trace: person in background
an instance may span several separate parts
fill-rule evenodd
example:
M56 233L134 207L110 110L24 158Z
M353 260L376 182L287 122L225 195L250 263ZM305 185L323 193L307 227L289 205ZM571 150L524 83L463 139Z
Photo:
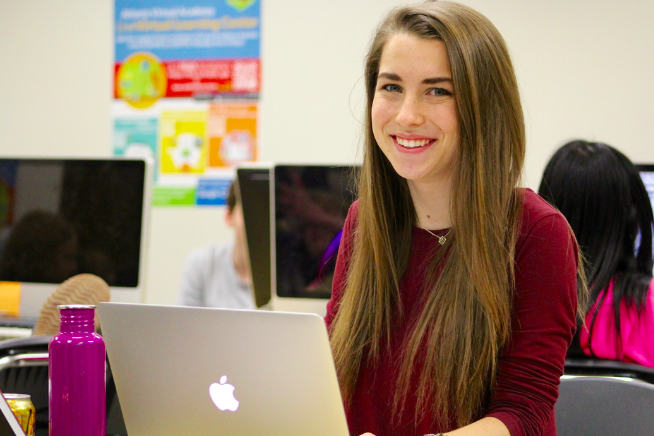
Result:
M626 156L611 146L602 143L574 140L558 149L547 165L539 189L539 194L562 212L571 226L586 260L585 266L591 306L585 318L585 325L580 328L569 351L569 357L589 356L635 363L654 368L654 282L652 278L652 237L653 215L650 199L637 169Z
M463 4L437 1L392 10L374 35L365 63L366 110L364 156L359 185L359 199L351 207L345 224L326 319L351 435L422 436L427 434L455 436L552 436L556 434L554 408L566 353L575 331L578 301L585 307L584 286L578 294L577 275L584 273L572 230L559 212L529 189L518 188L525 154L525 127L515 74L504 39L486 17Z
M195 249L188 257L183 273L182 281L177 303L177 305L241 309L256 309L252 291L243 215L241 203L236 192L236 181L230 187L227 199L227 208L225 219L226 224L234 229L234 241L228 243L208 246Z

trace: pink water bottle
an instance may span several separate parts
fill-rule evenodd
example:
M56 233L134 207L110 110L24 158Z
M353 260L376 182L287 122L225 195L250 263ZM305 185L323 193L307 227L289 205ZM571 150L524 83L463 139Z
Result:
M103 338L95 332L94 319L95 305L60 305L60 332L52 338L49 344L49 412L50 436L106 436L106 427L105 344Z

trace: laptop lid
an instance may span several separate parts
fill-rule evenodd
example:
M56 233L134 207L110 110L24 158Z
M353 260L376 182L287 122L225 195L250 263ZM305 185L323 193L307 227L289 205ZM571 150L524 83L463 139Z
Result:
M256 306L261 307L269 303L271 298L271 276L270 199L270 166L266 167L241 167L237 168L238 187L243 213L252 280L252 285Z
M286 436L296 434L322 436L349 436L325 323L319 316L310 314L131 304L127 303L101 303L98 308L102 331L128 434L134 436L219 434L227 436Z

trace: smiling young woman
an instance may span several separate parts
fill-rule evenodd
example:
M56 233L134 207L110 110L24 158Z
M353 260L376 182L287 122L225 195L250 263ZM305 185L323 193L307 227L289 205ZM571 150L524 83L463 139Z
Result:
M583 274L573 233L562 216L530 190L518 187L525 151L524 123L515 75L505 43L496 28L483 16L467 6L448 2L429 2L393 10L380 25L370 46L365 67L367 98L365 153L359 184L359 201L352 206L346 222L326 320L352 435L407 436L445 432L449 435L555 435L554 406L566 351L573 335L578 301L587 298L583 279L577 290L577 274Z

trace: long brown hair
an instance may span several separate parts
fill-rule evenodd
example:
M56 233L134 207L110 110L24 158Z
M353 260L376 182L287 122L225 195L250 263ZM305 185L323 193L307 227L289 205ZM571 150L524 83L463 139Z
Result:
M344 295L331 329L331 342L343 395L346 401L351 399L364 358L374 362L381 357L390 340L393 318L401 317L399 283L409 261L413 228L418 220L406 181L397 174L378 146L372 131L371 111L383 47L392 36L401 33L443 41L446 47L452 74L460 133L459 152L453 178L452 199L453 236L432 260L422 312L408 339L396 391L395 410L401 412L413 374L418 378L418 411L428 405L444 423L452 417L458 427L481 418L494 382L499 354L510 335L510 318L514 277L514 249L523 200L516 189L522 171L525 149L524 121L515 75L505 42L495 27L482 15L467 6L448 2L431 2L393 10L378 28L367 55L365 67L367 102L364 161L359 182L359 215ZM425 351L425 361L417 362L417 353Z

